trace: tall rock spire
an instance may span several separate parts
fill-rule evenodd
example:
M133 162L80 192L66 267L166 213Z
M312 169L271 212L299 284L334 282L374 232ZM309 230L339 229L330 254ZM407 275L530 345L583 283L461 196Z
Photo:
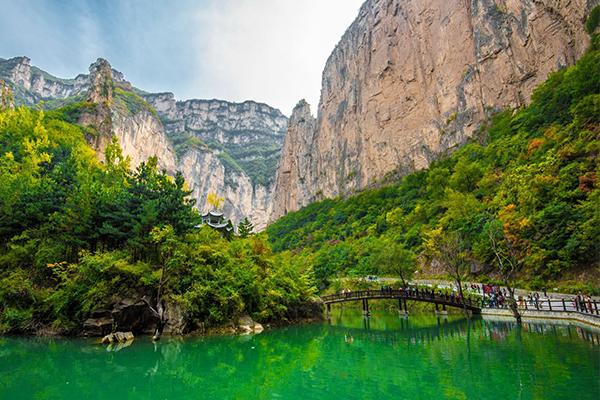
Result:
M313 177L311 173L314 169L312 156L313 152L313 137L316 127L316 121L311 113L310 106L305 100L301 100L295 107L290 118L277 173L273 201L273 208L269 219L274 220L284 215L289 211L293 211L299 206L304 206L314 199L318 195L310 192Z
M114 83L113 78L113 74L111 66L107 60L100 58L98 58L96 62L90 65L89 70L90 89L89 90L88 101L92 103L109 105L112 103Z

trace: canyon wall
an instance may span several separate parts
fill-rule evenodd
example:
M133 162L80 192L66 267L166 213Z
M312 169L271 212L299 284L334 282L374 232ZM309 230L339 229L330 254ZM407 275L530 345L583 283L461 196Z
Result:
M224 197L224 213L237 222L247 216L259 231L265 227L271 212L271 200L277 167L288 121L280 111L265 104L249 101L241 103L233 103L221 100L196 100L176 101L172 93L144 94L145 99L156 110L176 151L176 156L179 161L178 167L183 173L201 209L205 208L207 193L214 192Z
M322 198L349 194L366 187L376 185L390 176L402 176L412 171L425 168L433 161L475 136L482 123L494 112L507 107L520 107L528 102L535 87L546 79L549 73L572 64L581 56L589 44L589 38L583 29L587 12L599 1L590 0L367 0L327 61L323 74L321 97L314 129L307 106L301 105L291 118L277 176L273 202L272 220Z
M280 111L265 104L255 102L233 103L220 100L196 100L176 101L172 93L147 93L133 87L119 71L114 70L106 60L99 59L90 66L89 74L81 74L73 79L57 78L32 65L28 57L17 57L8 60L0 59L0 78L10 83L15 93L15 104L31 106L43 102L45 108L56 108L71 103L84 101L95 106L85 108L78 120L81 125L94 127L100 135L87 137L100 160L104 160L104 150L113 134L117 137L125 155L130 157L133 168L153 155L157 157L159 167L173 174L177 171L182 172L200 211L209 210L206 201L208 193L214 192L225 199L223 212L236 224L245 217L249 218L258 231L265 227L271 212L271 201L277 166L288 121Z

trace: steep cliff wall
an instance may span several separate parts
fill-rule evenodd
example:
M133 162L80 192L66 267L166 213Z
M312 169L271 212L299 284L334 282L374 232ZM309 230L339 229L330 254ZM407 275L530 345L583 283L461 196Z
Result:
M273 204L272 215L277 216L285 215L289 211L295 210L300 205L308 204L315 194L309 192L309 185L306 185L313 167L310 163L312 155L308 152L312 150L312 142L317 122L311 113L309 104L305 100L301 100L294 109L290 118L288 131L284 143L275 184L277 197Z
M172 93L144 94L125 80L123 74L113 69L106 60L99 59L90 66L89 74L82 74L73 79L57 78L31 65L27 56L6 60L0 59L0 79L6 80L14 90L17 105L33 105L43 101L46 108L56 108L72 102L86 101L96 105L82 113L79 119L80 124L94 127L100 134L88 139L97 152L98 158L103 160L105 148L113 134L117 136L125 154L131 158L133 168L150 156L157 156L160 167L172 173L179 169L183 173L200 210L207 209L206 199L209 192L214 192L225 198L224 213L236 223L245 217L249 218L258 230L265 228L271 209L271 197L276 170L287 125L287 119L279 110L257 102L232 103L220 100L198 100L176 101Z
M56 77L34 66L32 66L28 57L16 57L6 60L0 58L0 78L8 82L12 83L15 91L15 100L18 105L25 105L29 106L37 104L41 101L47 101L51 102L59 99L63 99L75 96L81 96L80 99L84 98L86 93L90 87L90 76L86 74L81 74L74 78L70 79L65 79ZM130 85L125 81L122 73L113 69L111 78L119 84Z
M88 82L85 91L87 101L95 107L85 107L78 120L81 125L94 127L97 132L96 136L87 139L96 151L99 159L104 160L104 150L113 135L117 137L122 148L123 154L131 159L131 164L134 169L142 162L153 156L157 156L159 167L173 174L177 169L173 148L156 113L143 99L133 92L130 84L122 79L122 75L116 75L108 62L103 59L99 59L88 68L90 73L86 78Z
M271 210L271 195L288 119L278 110L263 104L250 101L242 103L232 103L220 100L198 100L176 101L172 93L146 94L144 97L156 110L176 150L179 166L191 187L200 209L206 208L206 197L211 191L225 197L224 212L236 222L248 216L259 231L265 227Z
M597 0L367 0L328 60L323 73L321 97L315 131L309 133L302 124L290 123L281 161L273 201L272 219L299 208L318 198L347 194L376 183L389 174L403 174L427 167L432 161L473 137L484 120L494 111L527 103L535 86L544 81L549 73L574 62L588 46L589 39L583 28L586 14ZM299 161L305 166L304 176L286 176L289 166Z

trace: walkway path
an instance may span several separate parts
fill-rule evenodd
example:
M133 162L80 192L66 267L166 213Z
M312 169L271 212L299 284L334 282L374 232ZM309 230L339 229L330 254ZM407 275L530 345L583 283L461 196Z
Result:
M438 279L414 279L409 282L414 285L425 285L454 287L455 283L451 281ZM573 299L577 295L555 292L549 289L547 292L549 298L554 299ZM526 297L530 293L535 293L536 291L517 288L515 288L515 295ZM383 282L388 283L401 281L397 278L380 277L377 282ZM463 282L463 288L468 289L471 284L480 286L483 284L479 282ZM591 296L593 300L600 301L600 296ZM541 295L543 295L543 291L537 291ZM505 287L501 286L501 288L506 289Z

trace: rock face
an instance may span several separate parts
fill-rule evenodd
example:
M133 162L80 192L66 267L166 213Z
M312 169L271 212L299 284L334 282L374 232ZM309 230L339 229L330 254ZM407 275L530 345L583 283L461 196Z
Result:
M76 96L81 96L88 91L90 84L90 75L81 74L72 79L64 79L56 77L30 64L30 59L27 57L16 57L8 60L0 59L0 79L4 79L9 82L13 83L16 93L15 98L17 105L25 105L29 106L34 105L43 100L48 101ZM112 69L112 78L117 82L127 85L122 73Z
M172 93L143 95L145 99L154 107L165 127L167 134L175 146L178 165L190 186L199 208L205 212L207 193L214 192L225 198L224 213L237 222L248 216L257 230L264 229L271 210L271 195L278 162L287 124L287 118L278 110L264 104L248 101L241 103L234 103L218 100L198 100L176 101Z
M308 191L309 186L305 184L310 178L311 160L312 141L316 126L316 121L311 113L309 104L305 100L301 100L294 109L290 118L288 131L284 143L276 180L277 196L273 204L272 215L276 217L284 215L289 211L297 209L298 205L307 205L315 195Z
M129 331L137 333L148 333L152 332L156 324L156 319L143 301L138 301L131 299L123 299L114 304L109 310L99 310L93 311L88 319L84 321L83 334L89 336L103 336L109 334L114 330Z
M243 335L253 334L257 334L263 332L265 328L261 324L256 322L248 315L245 315L240 317L237 324L236 331L237 332Z
M112 131L118 138L124 154L131 158L132 166L136 166L150 157L156 156L160 167L173 175L178 168L173 147L159 119L149 110L143 107L134 112L121 108L113 108L112 115Z
M323 73L321 97L315 129L310 132L309 119L300 117L308 107L302 106L291 120L278 173L271 218L275 219L320 198L347 194L375 184L390 174L401 175L427 167L432 161L475 136L480 125L492 112L507 107L518 107L528 102L535 87L546 79L549 73L574 63L589 45L589 37L584 31L585 16L598 0L367 0L356 19L346 32L328 60Z
M113 135L118 138L124 154L130 157L133 167L153 156L157 156L159 166L172 174L179 170L183 173L200 210L205 212L207 194L212 191L225 198L224 213L236 224L246 216L252 221L256 231L264 228L271 212L271 200L276 172L288 119L278 110L263 104L254 102L234 103L218 100L198 100L176 101L172 93L144 94L126 81L122 73L113 69L106 60L99 59L91 65L88 75L80 75L74 79L59 79L31 65L27 57L18 57L7 60L0 59L0 79L6 80L15 91L16 105L34 105L43 100L47 108L60 107L70 102L87 101L95 105L81 114L79 124L94 127L101 135L88 138L100 160L104 160L104 150Z

